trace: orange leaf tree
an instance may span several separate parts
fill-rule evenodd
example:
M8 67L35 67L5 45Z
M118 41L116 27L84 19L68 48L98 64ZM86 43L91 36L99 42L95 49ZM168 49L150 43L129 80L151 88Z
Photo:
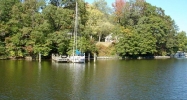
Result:
M115 0L115 1L112 5L114 8L117 22L120 22L121 16L122 18L123 11L124 5L125 7L126 1L124 0Z

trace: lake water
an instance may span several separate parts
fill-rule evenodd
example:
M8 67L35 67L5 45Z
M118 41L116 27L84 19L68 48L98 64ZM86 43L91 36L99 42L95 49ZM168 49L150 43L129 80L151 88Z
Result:
M36 61L12 60L0 60L0 99L35 100L87 100L158 100L162 99L167 100L187 100L187 59L163 59L161 60L100 60L96 62L91 62L83 64L61 63L55 63L51 61L43 61L40 63Z

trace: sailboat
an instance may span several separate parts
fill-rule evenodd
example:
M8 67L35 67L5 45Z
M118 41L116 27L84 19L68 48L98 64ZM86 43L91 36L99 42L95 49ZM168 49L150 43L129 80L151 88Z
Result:
M78 4L76 0L75 16L75 21L74 32L73 36L74 34L74 38L73 51L73 55L69 57L70 62L77 63L85 63L85 53L81 53L77 48L77 32L78 18Z
M80 53L82 52L78 50L77 47L77 33L78 19L78 4L76 0L75 16L75 21L74 32L73 36L74 40L73 47L73 55L71 56L66 57L68 56L60 56L52 54L52 60L56 61L57 62L65 62L80 63L85 63L85 53Z

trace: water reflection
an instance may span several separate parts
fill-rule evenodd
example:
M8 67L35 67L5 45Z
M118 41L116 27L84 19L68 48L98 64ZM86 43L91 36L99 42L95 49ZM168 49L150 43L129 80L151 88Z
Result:
M85 63L57 63L53 62L53 67L57 67L55 68L61 73L63 72L60 72L66 70L66 74L67 74L65 79L61 79L65 81L61 84L65 85L63 84L68 84L68 91L65 92L68 92L67 98L70 99L75 100L73 99L78 99L82 93L80 92L83 90L81 90L83 86L85 70ZM67 79L69 80L66 80ZM66 83L67 82L69 83Z
M40 82L41 76L41 71L42 67L41 62L38 62L38 82Z
M40 63L36 61L0 61L0 99L29 99L33 100L42 99L46 99L75 100L79 99L88 100L90 99L95 100L99 100L103 99L108 100L133 100L140 99L144 100L175 99L187 99L186 94L187 96L187 60L169 59L167 60L136 60L114 61L105 61L89 62L84 64L76 63L56 63L49 61L43 61Z

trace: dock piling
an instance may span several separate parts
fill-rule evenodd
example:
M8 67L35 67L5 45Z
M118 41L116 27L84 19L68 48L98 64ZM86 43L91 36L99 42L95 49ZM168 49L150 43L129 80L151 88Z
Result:
M88 55L88 62L90 62L90 52Z
M96 53L94 53L94 62L96 62Z
M39 51L39 62L41 62L41 53Z

